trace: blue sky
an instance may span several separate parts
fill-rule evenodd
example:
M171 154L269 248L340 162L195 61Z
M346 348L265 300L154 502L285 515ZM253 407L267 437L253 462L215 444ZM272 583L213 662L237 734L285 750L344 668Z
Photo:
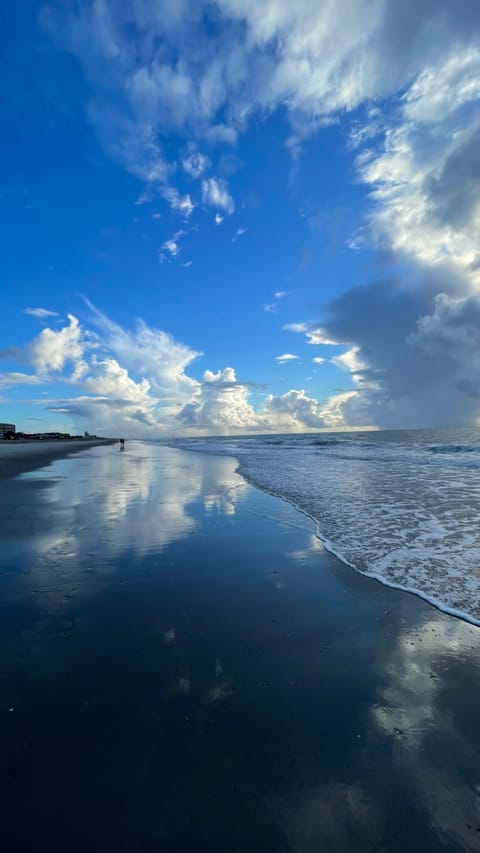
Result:
M0 197L4 309L0 317L0 417L26 431L60 429L147 435L381 427L477 424L480 414L478 382L480 327L478 238L480 229L480 9L470 0L397 4L394 0L340 0L334 5L302 0L188 2L168 0L100 0L82 3L27 3L7 8L1 47L8 73L2 76L2 147Z

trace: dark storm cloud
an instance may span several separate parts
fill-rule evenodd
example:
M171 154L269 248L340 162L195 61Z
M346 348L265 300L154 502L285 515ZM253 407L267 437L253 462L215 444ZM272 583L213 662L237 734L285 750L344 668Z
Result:
M372 422L382 426L446 425L473 423L480 413L480 388L471 375L480 365L480 299L475 296L461 296L461 280L450 269L435 273L430 271L410 286L394 281L377 282L348 291L331 305L329 319L322 325L333 339L348 341L353 346L358 347L368 366L362 370L358 397L345 402L343 409L350 423Z

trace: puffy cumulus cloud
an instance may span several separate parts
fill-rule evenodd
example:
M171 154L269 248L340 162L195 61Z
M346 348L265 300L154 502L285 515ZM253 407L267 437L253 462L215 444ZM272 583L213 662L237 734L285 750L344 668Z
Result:
M230 366L215 373L209 370L205 371L202 382L194 398L182 408L178 416L180 422L190 427L198 427L210 429L221 432L227 432L231 430L254 429L259 425L260 421L253 408L248 401L248 388L245 384L237 382L235 371Z
M78 321L73 315L68 314L69 323L57 332L47 327L34 340L28 348L28 358L39 374L46 374L51 371L61 371L67 362L73 362L78 360L82 357L87 341Z
M127 400L133 405L138 404L143 406L147 403L151 405L150 391L151 387L147 379L143 379L137 383L129 376L128 371L120 366L116 360L111 358L99 359L94 355L88 367L89 375L82 380L84 388L100 396L109 396Z
M92 319L104 345L120 364L125 365L135 375L148 378L152 389L161 396L164 401L169 400L177 402L188 396L198 383L186 375L185 370L201 353L193 350L185 344L177 341L167 332L150 327L139 319L134 330L125 330L89 303L92 313Z
M63 329L55 331L48 328L22 349L4 351L3 355L33 365L35 373L11 372L0 374L0 387L43 384L55 388L60 383L77 389L78 394L34 401L52 413L69 415L74 421L91 430L113 434L155 435L180 429L185 432L222 433L247 431L312 430L346 425L342 406L355 392L340 395L322 404L302 390L291 390L281 396L267 395L262 406L254 408L249 398L252 390L264 389L253 382L238 382L234 368L230 367L217 371L205 370L201 383L187 374L188 367L200 354L162 330L152 328L139 320L132 329L124 329L89 303L92 329L84 328L72 314ZM360 370L356 356L350 354L345 360L345 367ZM292 354L284 354L284 360L296 359Z
M47 328L30 343L19 349L5 351L2 355L32 365L35 374L13 372L0 374L0 386L5 387L34 384L69 385L79 389L81 396L37 401L39 405L46 405L51 412L68 414L88 427L94 425L96 430L142 434L161 431L171 426L179 410L196 391L200 383L185 374L185 369L199 354L161 330L154 329L139 321L132 330L123 329L90 305L91 315L95 328L91 330L85 329L73 315L69 315L68 325L57 331Z
M249 431L265 432L292 431L298 432L345 426L344 417L339 405L333 402L323 406L315 398L307 396L304 390L291 390L280 396L269 394L260 408L255 411L248 398L250 383L237 382L235 371L231 368L226 368L215 373L208 370L204 372L203 381L192 399L183 407L178 416L179 421L188 428L218 433Z
M387 124L377 145L362 151L357 162L360 177L370 188L374 205L371 217L372 233L381 243L424 264L455 263L463 270L472 272L477 260L480 234L480 103L480 44L460 52L456 46L434 66L426 69L407 91L401 100L396 118Z
M362 384L363 375L367 368L366 362L361 358L359 346L354 346L331 359L332 363L346 370L351 376L356 385Z
M270 428L288 431L304 431L310 429L322 429L333 424L328 422L319 411L319 402L315 399L306 395L304 390L291 390L280 396L268 395L266 399L261 413Z

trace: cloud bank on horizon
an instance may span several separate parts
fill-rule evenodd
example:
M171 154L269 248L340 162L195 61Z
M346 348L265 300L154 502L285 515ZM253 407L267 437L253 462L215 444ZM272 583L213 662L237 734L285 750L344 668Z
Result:
M179 225L161 244L160 261L192 265L183 248L199 210L209 213L217 234L240 208L221 163L253 125L283 114L289 127L282 142L290 152L293 173L307 146L319 145L325 129L341 121L346 130L343 142L352 162L352 183L363 188L366 211L350 236L348 251L354 255L368 250L383 258L388 274L353 285L347 280L320 311L312 295L309 312L278 324L287 331L284 354L270 358L271 370L301 365L296 343L311 345L310 363L337 369L340 387L322 399L296 387L251 400L259 385L251 375L239 381L234 367L208 368L198 380L191 370L200 352L142 321L129 330L91 306L88 327L71 314L59 329L57 306L22 309L47 326L32 340L3 350L13 369L0 375L2 393L22 385L60 386L70 392L37 402L54 417L58 413L109 431L151 435L165 430L216 432L260 430L303 430L355 426L464 425L480 423L480 130L480 4L474 0L419 0L399 4L396 0L339 0L335 3L236 0L190 3L185 0L92 1L77 7L54 3L40 7L39 26L55 50L74 58L89 89L84 115L107 158L138 180L138 208L160 198ZM279 307L289 311L288 293L271 283L275 301L262 305L273 323ZM230 242L247 231L239 246L249 239L251 230L241 225Z
M201 382L187 375L186 369L201 354L176 341L166 332L151 328L140 320L133 331L125 330L90 304L91 328L86 329L73 314L68 316L68 323L56 331L46 326L26 347L4 351L0 356L13 358L32 367L33 373L4 372L0 388L6 389L20 385L46 385L60 381L71 392L61 399L35 400L51 413L70 416L116 435L120 424L129 435L155 435L160 430L180 430L185 433L239 430L301 430L342 424L336 400L332 400L322 409L316 400L299 391L292 390L281 396L267 395L260 411L255 411L248 401L249 389L253 383L238 381L234 368L228 367L215 373L206 369ZM137 382L131 374L143 377Z

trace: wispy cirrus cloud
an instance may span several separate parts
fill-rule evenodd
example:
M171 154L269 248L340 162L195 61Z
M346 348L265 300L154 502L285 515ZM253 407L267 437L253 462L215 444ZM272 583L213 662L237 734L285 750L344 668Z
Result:
M205 155L195 150L182 160L182 164L184 171L194 179L199 179L210 166L210 159Z
M34 374L28 374L21 372L0 372L0 389L6 389L22 385L36 385L43 384L44 380L40 377Z
M181 229L174 233L172 237L164 241L161 247L161 250L159 254L159 262L163 263L167 260L172 259L178 256L181 250L180 241L186 234L186 230Z
M290 294L286 291L276 291L273 295L275 301L268 303L263 304L264 312L276 314L278 310L279 306L279 302Z
M191 215L194 209L194 205L191 198L190 194L181 195L178 190L172 187L167 187L162 189L161 193L162 195L168 203L171 209L179 213L184 217L188 219Z
M248 229L244 227L239 227L232 238L232 242L235 242L246 233L247 233Z
M28 307L23 310L25 314L42 319L46 319L59 316L58 312L53 311L40 307L35 308Z
M225 180L212 177L202 180L202 200L204 204L217 208L228 214L233 214L235 207L233 199L228 190L227 184Z

